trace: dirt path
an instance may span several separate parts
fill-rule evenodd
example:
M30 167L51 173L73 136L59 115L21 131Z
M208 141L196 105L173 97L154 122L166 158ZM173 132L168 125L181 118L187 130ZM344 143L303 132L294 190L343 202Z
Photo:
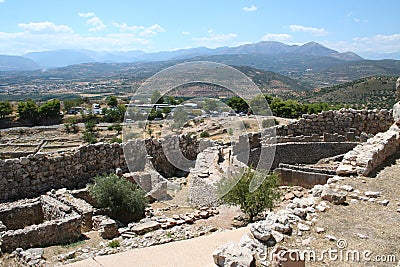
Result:
M102 267L114 266L123 267L127 266L144 267L194 267L201 267L216 266L213 261L212 253L219 246L231 241L238 242L244 233L249 232L248 228L240 228L240 229L217 232L210 235L192 239L174 242L166 244L138 249L134 249L129 251L112 255L102 256L77 262L66 266L75 267L89 267L104 266Z

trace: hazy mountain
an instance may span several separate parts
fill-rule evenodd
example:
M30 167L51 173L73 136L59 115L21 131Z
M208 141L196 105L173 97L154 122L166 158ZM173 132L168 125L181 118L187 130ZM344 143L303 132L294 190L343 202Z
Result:
M40 69L40 66L35 63L35 62L29 59L19 56L0 55L0 71L10 71L21 70L19 71L26 70L35 70Z
M121 62L130 62L137 61L137 57L147 53L141 50L123 51L110 52L104 51L103 51L81 50L78 51L88 56L97 62L108 62L112 63Z
M363 56L366 58L375 60L384 59L391 59L400 60L400 51L396 52L388 53L380 53L374 52L370 51L372 52L363 52Z
M64 66L83 63L94 62L96 61L89 56L83 53L78 50L57 50L55 51L33 52L25 54L24 57L30 59L34 61L39 65L47 68Z
M29 53L23 56L34 61L39 65L46 68L53 67L61 67L71 65L91 62L114 63L148 61L156 61L179 60L202 56L225 55L244 55L248 54L277 55L288 54L299 55L312 55L337 58L345 61L362 60L361 57L351 52L340 53L315 42L310 42L300 46L296 45L288 45L280 42L265 41L252 44L247 44L235 47L221 47L213 49L202 47L175 50L173 51L162 51L154 53L149 53L139 50L109 52L105 51L79 50L60 50Z

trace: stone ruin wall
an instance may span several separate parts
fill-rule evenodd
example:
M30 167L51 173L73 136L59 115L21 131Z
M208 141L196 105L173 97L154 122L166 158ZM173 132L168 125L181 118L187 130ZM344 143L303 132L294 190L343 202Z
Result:
M26 200L26 199L11 203L4 203L0 205L0 223L7 229L1 229L1 238L0 247L1 251L9 252L19 247L26 248L59 244L76 241L81 237L82 231L81 225L82 221L81 216L74 211L68 206L62 203L56 199L46 195L44 195L39 198Z
M213 143L209 141L197 140L196 138L185 135L180 135L178 141L165 142L162 140L151 139L131 141L125 144L120 144L116 143L112 144L100 143L82 146L75 151L56 153L39 153L19 158L0 160L0 202L16 199L36 197L52 189L67 188L75 188L84 187L90 180L93 177L100 174L114 172L117 167L127 171L127 166L124 155L124 148L128 153L129 157L127 160L134 163L136 169L130 171L136 171L144 168L146 155L152 156L152 162L155 168L168 177L174 175L178 169L169 163L166 159L163 149L170 149L179 145L182 150L182 154L189 159L193 158L195 159L198 153Z
M362 132L375 135L379 132L386 132L394 122L392 111L384 109L380 110L365 110L344 109L329 111L324 111L318 114L311 114L313 115L304 114L300 120L294 123L287 125L276 126L276 136L302 136L300 135L311 136L314 134L321 136L325 133L337 134L346 136L345 135L355 129L355 135L359 136Z

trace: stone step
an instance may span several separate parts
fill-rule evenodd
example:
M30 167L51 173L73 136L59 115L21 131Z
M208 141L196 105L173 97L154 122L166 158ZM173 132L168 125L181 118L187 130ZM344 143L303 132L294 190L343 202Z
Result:
M129 232L125 232L121 234L121 237L128 239L133 238L138 236L134 233L132 232L127 231Z

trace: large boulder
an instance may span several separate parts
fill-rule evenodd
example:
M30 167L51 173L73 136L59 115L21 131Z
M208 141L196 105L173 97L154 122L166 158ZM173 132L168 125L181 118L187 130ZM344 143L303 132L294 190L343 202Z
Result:
M214 262L217 266L224 267L246 267L255 266L255 262L252 251L245 247L243 247L236 243L231 242L221 246L215 250L213 254Z
M157 230L161 228L161 224L155 221L148 221L135 226L131 228L131 232L132 231L137 234L142 235L140 234L145 234L145 233Z
M342 192L338 192L333 190L329 188L325 188L322 192L321 195L321 199L328 201L336 205L338 205L343 204L346 200L346 194Z
M257 239L265 242L269 240L271 238L272 234L271 224L269 222L265 221L260 221L255 223L254 223L250 226L250 230L253 236Z

